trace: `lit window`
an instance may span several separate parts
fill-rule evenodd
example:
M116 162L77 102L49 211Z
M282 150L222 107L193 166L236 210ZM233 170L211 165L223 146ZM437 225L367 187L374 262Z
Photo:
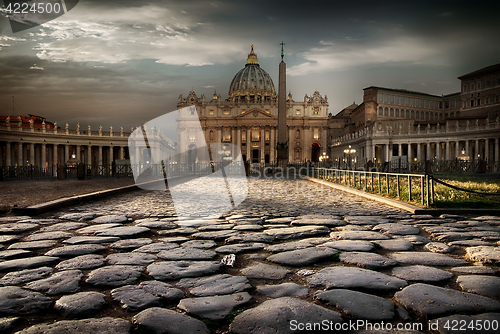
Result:
M224 140L231 140L230 130L228 129L224 129Z
M242 141L246 141L246 131L242 131Z
M229 109L225 109L227 110L224 110L223 114L224 112L224 115L229 115L230 114L230 110Z
M266 141L270 140L270 137L269 130L266 130L265 133L265 139Z
M209 115L212 116L214 115L214 110L209 110Z
M269 109L265 109L266 114L267 113L270 113Z
M319 130L318 128L314 128L313 134L314 138L315 139L319 139Z
M296 109L296 115L300 115L301 114L301 110L300 109Z
M479 81L477 84L477 88L478 90L481 89L481 84Z
M252 132L252 140L257 141L259 140L259 129L253 129Z

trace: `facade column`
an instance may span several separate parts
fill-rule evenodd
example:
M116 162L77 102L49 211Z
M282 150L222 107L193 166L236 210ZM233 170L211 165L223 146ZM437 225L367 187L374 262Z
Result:
M390 150L390 144L385 144L385 162L391 161L390 160L389 156Z
M459 141L455 141L455 155L454 159L458 158L458 157L460 153L460 152L459 149L460 151L459 145L460 147L460 143Z
M241 129L242 128L238 127L236 133L236 145L240 150L241 152Z
M294 139L293 135L293 131L292 127L289 127L288 144L289 162L295 161L294 160L294 155L293 157L294 147L294 143L293 139Z
M274 163L275 157L275 152L276 146L274 136L275 138L275 130L274 126L272 126L270 132L270 163Z
M119 159L122 160L124 159L124 148L125 147L121 146L119 148Z
M264 152L265 146L265 132L264 128L261 128L260 133L260 163L264 163L265 161L265 156Z
M109 146L109 158L108 165L111 165L113 161L114 156L113 153L113 146Z
M449 160L451 159L450 154L450 143L448 140L445 144L445 160Z
M465 143L465 152L466 154L469 158L470 159L473 160L473 156L472 159L471 158L471 154L469 144L469 140L466 140Z
M431 155L431 143L427 143L425 144L426 146L426 156L425 160L432 160Z
M408 163L411 163L413 159L412 144L410 143L408 143L407 151L408 151L407 157L408 161Z
M222 131L221 127L218 127L217 130L217 143L222 143Z
M475 145L474 160L478 157L479 153L479 141L477 138L475 141Z
M27 160L29 159L28 150L28 144L24 145L23 146L23 155L22 166L26 166L27 164Z
M102 166L103 164L103 158L102 149L102 145L99 145L98 148L98 166ZM138 156L139 158L139 155Z
M92 169L92 147L91 145L87 145L87 159L86 163L90 169L91 167Z
M6 142L6 165L7 167L11 166L11 142Z
M58 148L57 144L53 144L53 161L52 174L53 176L57 176L58 157Z
M366 142L365 154L366 158L366 162L371 161L373 162L373 158L372 153L373 152L372 145L372 140L370 139L369 138ZM326 154L330 155L329 152ZM333 160L333 157L330 158Z
M23 165L23 160L24 162L23 155L23 145L22 143L18 143L17 148L18 146L18 161L17 165L18 167L22 167Z
M487 160L489 159L489 139L487 138L485 138L485 148L484 146L485 151L484 155L484 159Z
M247 127L246 132L246 139L247 153L246 157L247 161L248 161L252 162L251 155L250 157L251 152L250 148L251 144L251 128L249 127Z
M44 142L41 146L41 167L44 171L47 168L46 163L46 154L47 148L46 150L46 145Z
M398 146L398 156L402 156L403 155L402 150L402 144L397 144Z
M500 152L499 141L499 137L495 138L494 152L495 162L497 167L497 171L500 171L500 161L499 163L500 157Z
M441 159L441 142L436 142L436 158L439 162Z
M417 159L418 161L422 161L423 160L422 157L422 145L421 143L417 143Z
M65 147L64 154L64 161L61 162L65 164L66 164L66 163L69 159L69 145L67 144L65 144L64 149Z

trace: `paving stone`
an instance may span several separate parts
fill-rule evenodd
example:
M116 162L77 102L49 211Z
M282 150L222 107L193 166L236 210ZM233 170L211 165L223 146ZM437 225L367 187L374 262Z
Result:
M0 217L0 223L3 222L12 222L21 221L25 219L31 219L31 217L29 216L13 216L9 217Z
M264 231L264 233L272 236L278 239L293 239L300 238L317 235L326 234L330 232L329 228L325 226L316 226L303 226L286 228L270 229Z
M117 241L121 238L113 236L76 236L69 239L63 241L63 243L74 245L81 244L92 244L111 243Z
M427 282L438 282L447 280L453 277L453 273L443 270L432 267L417 265L413 266L397 267L392 270L392 275L393 275L408 281Z
M401 304L406 308L411 310L423 316L437 316L449 313L454 313L465 312L469 313L492 312L500 310L500 302L489 298L469 293L465 293L454 290L434 286L421 283L411 285L396 293L394 297Z
M144 219L135 221L135 225L141 227L146 227L152 229L157 229L166 230L178 228L178 225L172 222L168 221L161 221L154 219L153 219L147 218L149 219Z
M238 225L233 228L234 230L241 231L259 231L264 229L265 228L261 225L253 224L250 224L246 225Z
M69 238L75 236L71 233L62 231L55 231L51 232L45 232L32 234L24 239L24 240L29 241L50 240L61 239Z
M83 277L83 273L79 270L68 270L66 271L58 272L49 277L39 280L28 283L24 287L31 290L44 292L49 295L65 294L80 291L80 287L79 283L82 277Z
M500 263L500 247L486 246L478 246L474 247L470 247L466 248L466 256L469 260L478 262L495 263Z
M465 265L469 263L463 260L454 258L444 254L435 253L427 252L394 252L388 256L400 263L405 264L433 265L440 266L450 266Z
M17 259L0 262L0 271L9 271L21 269L34 268L39 267L46 266L58 261L60 259L56 257L46 256L37 256L35 257L25 258L21 259Z
M39 232L46 232L61 231L74 230L82 228L88 226L88 224L87 223L73 222L60 222L62 223L57 223L53 225L47 226L44 227L39 230Z
M295 283L289 282L291 283L284 283L277 285L259 285L256 287L256 291L269 297L274 298L287 297L285 296L295 297L308 296L308 289L302 286Z
M38 241L30 241L15 243L9 246L8 249L23 249L27 250L32 249L38 249L49 248L57 244L57 241L53 240L40 240Z
M319 323L325 319L334 323L343 323L341 315L337 312L328 309L303 300L291 297L283 297L275 299L268 300L257 306L247 310L235 317L229 328L229 331L238 334L289 334L296 333L298 329L291 326L292 319L298 323Z
M133 319L133 322L143 328L149 333L160 334L188 334L192 333L203 334L209 334L210 332L203 322L181 313L167 309L155 307L153 307L136 314Z
M133 285L129 285L114 289L110 292L113 299L121 304L123 308L129 311L138 311L150 307L159 305L161 300L168 302L177 301L185 296L181 290L175 288L168 284L156 281L141 282L138 286Z
M435 240L438 241L442 242L446 242L446 243L459 240L463 240L472 239L473 237L472 235L468 233L454 232L450 232L448 233L437 233L432 235Z
M378 245L383 249L385 250L394 251L407 251L412 249L414 245L410 242L404 239L400 238L397 239L383 240L379 240L375 242Z
M201 239L218 240L228 238L232 236L236 235L240 233L239 231L231 230L224 230L220 231L200 232L192 234L192 238L193 237L197 239Z
M232 229L235 225L234 224L224 223L225 224L221 224L207 225L198 227L198 231L215 231L228 230Z
M92 234L92 235L97 232L105 230L110 228L123 226L122 224L116 223L110 223L108 224L101 224L93 225L81 228L75 231L76 233L83 234Z
M158 240L161 242L166 243L170 243L185 242L190 241L190 239L186 237L181 237L177 236L179 237L174 237L162 238Z
M412 220L413 219L417 219L424 220L434 219L434 216L428 214L424 214L420 215L414 214L415 215L411 215Z
M451 268L451 271L457 274L481 274L490 275L494 274L498 271L497 270L491 267L485 266L464 266L460 267L457 267Z
M480 221L483 221L496 220L496 221L500 220L500 216L484 215L485 216L481 216L473 218L472 219Z
M144 265L149 264L153 262L157 259L157 256L148 253L136 252L131 252L129 253L117 253L111 254L106 257L107 262L111 265Z
M333 241L322 244L322 246L327 247L329 247L344 251L360 251L367 252L373 250L374 246L374 244L368 241L360 240L340 240L336 241Z
M103 266L106 261L102 255L92 254L88 254L84 255L78 256L77 257L62 261L57 264L55 268L60 271L77 269L84 270L92 269Z
M207 249L212 248L217 246L217 244L215 241L211 240L190 240L192 241L188 241L181 244L182 247L189 248L194 248Z
M103 308L107 304L105 300L105 295L101 293L93 291L89 291L87 292L80 292L70 295L59 298L56 302L54 306L55 309L61 311L66 318L77 318L94 314Z
M78 320L67 320L59 321L47 324L40 324L32 326L15 334L49 334L72 333L90 334L94 333L109 334L124 334L130 332L131 324L126 320L115 318L108 317L104 318L93 318Z
M193 227L193 228L202 226L220 224L220 223L224 223L225 221L215 219L205 220L199 220L193 219L195 220L191 220L187 219L189 220L183 220L177 221L177 225L181 227Z
M314 296L321 301L326 302L330 305L340 309L348 315L357 319L362 319L375 321L392 320L395 315L395 305L384 298L360 292L344 289L334 289L336 290L322 291L317 291Z
M395 266L397 262L384 256L375 253L359 252L342 252L339 258L342 262L353 265L356 265L360 267L367 268L375 269L388 267Z
M0 287L0 313L10 315L31 314L43 311L49 308L53 303L52 299L43 295L44 294L23 289L19 287L9 286L7 287Z
M188 277L194 277L206 275L220 271L221 264L217 262L205 261L164 261L162 262L156 262L148 266L147 269L148 274L158 280L170 280Z
M422 236L416 235L407 235L409 236L404 236L402 237L403 239L408 241L414 245L424 245L430 242L431 242L431 240Z
M23 320L19 317L2 317L4 318L0 318L0 331L4 332L8 332L12 331L13 327Z
M308 239L303 239L303 240L287 242L283 243L270 245L265 247L265 250L271 252L275 253L289 251L297 250L312 247L314 247L314 244L308 241L306 240Z
M182 227L173 229L166 230L162 230L158 231L158 234L162 236L169 236L184 235L188 235L199 232L198 231L198 229L190 227Z
M496 298L500 297L500 278L495 276L475 275L464 275L462 276L458 276L456 281L464 291L484 295L490 297Z
M331 227L335 227L347 225L347 222L343 220L339 219L328 218L324 218L318 219L320 218L307 219L301 218L303 219L299 219L292 221L291 224L293 226L300 226L317 225Z
M94 219L96 216L95 214L91 213L69 213L71 214L66 214L59 217L59 219L65 220L78 221L85 221Z
M8 260L22 257L26 257L32 254L32 252L30 251L19 249L14 249L12 250L8 250L0 251L0 261Z
M153 240L149 238L135 238L137 239L132 239L120 240L109 245L110 249L133 249L146 245L150 244L154 241Z
M163 250L158 253L158 257L162 259L175 261L178 260L212 260L217 254L216 252L198 248L194 248L181 247L168 250Z
M366 227L359 225L348 225L344 226L336 227L333 229L336 231L370 231L370 229Z
M242 276L234 276L226 274L221 274L212 276L199 278L183 278L175 285L184 289L188 289L192 295L198 297L220 295L230 294L250 289L251 286L247 278Z
M272 279L277 280L282 279L288 274L293 272L289 270L280 266L266 264L262 263L258 263L258 264L247 267L239 271L241 274L249 278L253 278Z
M107 266L96 269L92 271L88 274L88 278L86 279L86 283L99 286L109 286L113 287L126 285L135 283L141 275L144 268L140 266L122 265L114 265L112 266Z
M299 249L299 250L283 252L269 256L267 259L268 261L284 265L295 266L302 266L312 264L328 258L333 259L333 255L337 254L339 252L337 250L332 248L326 247L309 247L311 248Z
M473 239L469 239L471 240L460 240L449 242L448 245L453 246L462 246L466 247L483 246L495 246L495 244L493 243L481 240Z
M124 215L104 215L106 216L101 216L96 218L92 220L93 223L100 224L119 223L123 223L127 221L127 217Z
M53 273L53 269L49 267L42 267L40 268L32 269L28 269L20 271L9 272L0 279L0 286L7 286L18 285L29 282L37 280L45 277Z
M376 225L381 224L390 223L390 220L386 218L378 216L345 216L344 218L349 224L358 225Z
M5 234L17 234L26 232L34 230L38 228L39 226L38 224L24 223L1 223L0 226L0 233Z
M176 248L180 247L179 246L178 244L172 243L156 242L154 243L142 246L132 251L132 252L153 253L157 253L163 250L168 250Z
M348 289L357 288L372 290L388 291L393 290L397 290L407 285L407 282L401 279L393 277L374 271L365 269L350 267L342 267L328 267L321 270L315 274L306 278L310 287L314 287L323 286L327 289L340 288L344 288Z
M386 224L381 224L377 225L372 228L373 231L381 231L381 232L390 234L395 235L418 235L420 232L419 228L407 225L396 223L384 223Z
M500 313L485 313L481 314L472 316L466 315L454 315L446 317L439 318L432 321L438 323L439 333L444 334L468 333L469 328L471 333L478 334L493 334L497 332L498 328L497 326L493 327L495 319L497 324L500 319ZM488 330L484 329L488 323ZM479 331L479 324L483 329ZM474 326L474 330L469 326Z
M246 292L235 293L235 294L219 296L202 297L181 299L177 307L182 310L202 318L215 320L224 318L237 306L248 303L253 298Z
M331 232L330 235L331 238L339 240L385 240L390 239L390 237L386 235L377 232L369 231L341 231L339 232Z
M46 256L75 256L94 253L100 252L106 249L106 247L102 245L98 244L81 244L79 245L74 245L59 247L53 249L45 253Z
M14 235L0 235L0 244L3 243L9 243L13 241L17 240L21 237Z
M215 252L219 253L228 254L237 254L243 252L259 250L263 249L268 245L261 243L240 243L242 244L237 244L221 246L215 249Z
M453 251L454 249L454 247L449 246L443 243L435 242L430 242L425 245L424 248L425 249L431 252L438 253L449 253Z
M264 221L268 224L286 224L290 223L296 219L295 217L278 217L280 218L275 218L267 219Z
M134 226L123 226L119 227L115 227L100 231L94 233L97 236L122 237L129 237L137 235L151 231L150 230L150 229L146 227Z

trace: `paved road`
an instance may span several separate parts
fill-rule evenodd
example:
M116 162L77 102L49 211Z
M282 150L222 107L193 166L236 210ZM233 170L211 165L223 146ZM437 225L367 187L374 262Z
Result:
M386 333L369 329L403 328L392 333L444 333L480 333L478 325L490 330L481 333L496 333L500 322L500 279L497 266L500 261L500 217L417 216L373 202L328 189L304 180L278 180L250 179L248 197L241 205L221 217L203 221L194 219L178 220L172 217L175 211L170 194L151 191L139 191L38 217L0 218L0 326L5 332L36 333L224 333L294 333L312 328L317 332Z

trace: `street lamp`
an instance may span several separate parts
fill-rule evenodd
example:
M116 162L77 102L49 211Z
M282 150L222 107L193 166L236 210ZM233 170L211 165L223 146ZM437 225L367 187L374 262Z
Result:
M349 158L349 163L351 166L352 162L352 158L350 157L349 156L351 156L351 155L356 153L356 149L350 147L352 146L350 144L347 149L344 150L344 154L348 155L348 156Z
M319 157L320 162L324 162L322 161L329 159L329 156L326 155L326 152L322 152L324 153Z

